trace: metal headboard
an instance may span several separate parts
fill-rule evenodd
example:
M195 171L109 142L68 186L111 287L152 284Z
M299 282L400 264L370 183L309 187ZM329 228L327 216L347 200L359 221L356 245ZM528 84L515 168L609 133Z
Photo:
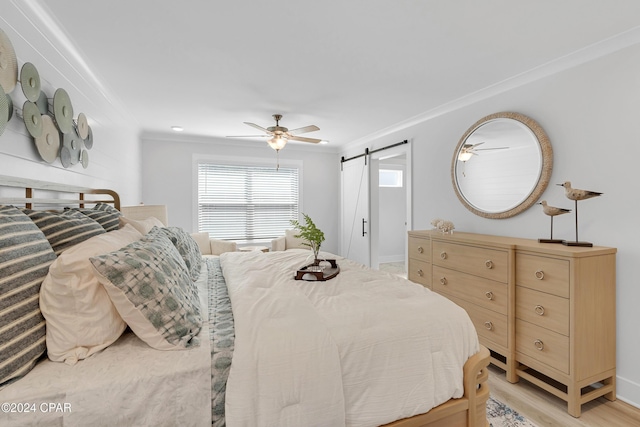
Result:
M9 205L22 205L29 209L34 209L36 205L41 208L67 206L71 205L84 208L86 204L104 203L111 204L120 211L120 200L119 196L115 191L106 189L94 189L83 187L64 184L60 184L44 181L25 178L19 178L0 175L0 204ZM11 196L4 197L4 188L24 189L24 197L15 197L21 190L14 190L17 192L7 191ZM36 191L41 192L50 197L36 197ZM93 195L87 199L87 195Z

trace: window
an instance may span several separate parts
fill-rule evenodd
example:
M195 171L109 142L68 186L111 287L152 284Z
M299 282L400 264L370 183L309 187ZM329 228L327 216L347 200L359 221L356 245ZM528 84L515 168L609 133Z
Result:
M298 219L299 207L299 169L294 167L281 167L277 170L271 167L255 166L245 166L199 162L197 168L198 230L204 232L209 232L212 237L244 243L251 242L266 242L274 238L284 235L285 230L291 228L290 220Z
M379 187L403 187L403 170L387 169L379 169Z

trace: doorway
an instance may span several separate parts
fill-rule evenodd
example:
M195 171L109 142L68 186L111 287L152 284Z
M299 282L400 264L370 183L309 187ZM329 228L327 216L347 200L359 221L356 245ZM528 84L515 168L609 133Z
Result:
M377 226L378 245L376 250L372 250L372 267L376 267L376 257L378 262L378 268L397 274L406 273L405 264L407 245L406 239L407 225L406 163L406 155L402 155L381 159L378 163L378 183L377 187L378 195L378 218L372 222L372 227ZM375 192L373 186L371 192Z
M404 264L405 272L407 261L407 232L412 226L412 198L411 145L406 143L385 149L375 150L361 158L343 163L342 184L342 255L376 269L380 267L380 263L395 262L396 266Z

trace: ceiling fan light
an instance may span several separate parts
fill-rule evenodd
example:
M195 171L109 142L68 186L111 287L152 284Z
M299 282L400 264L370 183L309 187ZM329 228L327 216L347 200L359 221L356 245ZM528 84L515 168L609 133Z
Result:
M468 161L472 156L473 155L471 152L462 150L464 151L460 151L459 155L458 156L458 160L464 162Z
M287 139L280 136L274 136L273 138L267 141L267 142L271 148L277 151L278 151L283 148L286 144L287 143Z

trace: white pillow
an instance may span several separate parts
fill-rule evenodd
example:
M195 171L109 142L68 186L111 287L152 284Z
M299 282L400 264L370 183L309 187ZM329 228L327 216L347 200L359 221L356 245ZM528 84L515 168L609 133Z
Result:
M123 228L96 236L65 250L52 264L41 288L40 295L40 308L46 320L46 341L48 356L52 361L62 361L71 365L109 346L122 334L126 325L116 310L104 288L98 280L88 258L117 250L143 237L131 224Z
M121 227L127 224L131 225L138 231L145 236L155 226L159 227L161 228L165 226L160 220L153 216L142 220L136 220L122 216L119 219Z

